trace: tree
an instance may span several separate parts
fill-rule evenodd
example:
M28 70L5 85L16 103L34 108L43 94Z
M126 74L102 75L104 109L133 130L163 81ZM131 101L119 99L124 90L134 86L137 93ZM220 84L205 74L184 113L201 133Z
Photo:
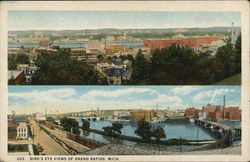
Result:
M143 120L141 122L140 120L137 124L137 129L135 130L135 134L136 134L141 137L142 137L142 140L146 142L149 142L150 141L152 136L151 127L150 123Z
M82 118L82 129L85 130L89 130L90 126L90 122L86 120L83 120Z
M79 124L76 120L71 118L64 117L60 119L60 122L63 127L65 131L72 132L72 130L74 134L77 134L77 131Z
M16 64L28 64L29 63L29 59L28 55L24 54L17 54L15 60Z
M115 133L120 134L121 134L121 130L123 127L124 126L120 123L112 123L112 127Z
M235 43L235 48L234 49L235 53L235 57L236 69L235 68L236 73L240 73L241 71L241 33L237 38L236 42Z
M49 54L42 53L38 58L35 63L38 67L39 68L33 77L32 84L44 85L89 85L106 84L105 80L99 78L93 67L84 61L79 61L70 57L70 50L64 49L63 50L59 50L57 53Z
M109 126L103 127L104 132L110 135L114 135L121 134L121 130L123 127L123 125L119 123L112 123L112 126Z
M80 134L80 131L78 127L73 127L72 129L72 133L78 135Z
M9 70L16 69L15 55L8 55L8 68Z
M131 79L133 84L144 84L148 82L150 78L150 71L151 73L150 65L149 61L143 56L141 49L140 48L135 58L132 62L132 68Z
M66 117L64 117L60 119L60 122L63 127L65 131L69 131L70 133L71 129L70 119Z
M165 138L166 136L166 135L162 127L158 126L157 127L154 131L153 130L152 136L156 138L157 143L159 143L161 138Z
M224 39L224 41L226 44L226 45L219 47L216 55L216 59L224 64L225 73L225 77L228 77L232 75L233 74L235 74L236 64L235 65L236 60L233 44L231 43L231 39L230 37L226 39Z
M111 135L115 135L114 131L112 126L105 126L107 127L103 127L104 132L107 134Z
M99 62L104 60L104 59L103 55L99 54L97 57L97 58L99 61Z

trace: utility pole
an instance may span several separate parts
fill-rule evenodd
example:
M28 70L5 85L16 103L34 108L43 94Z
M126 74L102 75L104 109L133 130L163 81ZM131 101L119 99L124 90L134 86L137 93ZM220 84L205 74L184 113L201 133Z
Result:
M33 146L34 144L34 136L35 138L34 129L34 124L33 127Z

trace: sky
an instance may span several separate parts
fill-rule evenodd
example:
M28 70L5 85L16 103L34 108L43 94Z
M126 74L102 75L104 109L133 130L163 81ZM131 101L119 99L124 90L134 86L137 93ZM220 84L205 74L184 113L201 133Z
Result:
M235 26L241 26L240 16L240 12L187 12L147 11L17 11L13 10L8 12L8 25L10 31L25 30L74 30L89 29L112 28L119 28L123 29L134 28L178 28L203 27L226 26L231 26L231 23L234 22Z
M44 112L46 107L48 113L53 113L57 111L61 112L72 112L87 111L92 109L96 110L98 106L100 110L117 109L155 109L157 104L159 109L164 109L168 108L173 109L185 109L188 107L192 107L201 108L209 103L213 105L223 105L223 96L226 95L226 107L233 106L240 106L241 94L240 86L59 86L9 86L9 112L14 111L18 114L26 114L38 112Z

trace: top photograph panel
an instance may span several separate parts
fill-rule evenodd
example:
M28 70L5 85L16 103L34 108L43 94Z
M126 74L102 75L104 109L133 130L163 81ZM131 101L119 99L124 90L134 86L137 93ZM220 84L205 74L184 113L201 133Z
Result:
M11 85L241 85L241 12L185 12L129 11L24 11L17 11L13 10L8 12L8 84Z

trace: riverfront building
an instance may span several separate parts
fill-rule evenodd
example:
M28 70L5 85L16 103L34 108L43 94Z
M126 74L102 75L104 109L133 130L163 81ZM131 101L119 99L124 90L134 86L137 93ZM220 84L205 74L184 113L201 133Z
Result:
M202 116L206 118L204 119L215 119L224 120L222 119L229 120L241 120L241 111L239 107L229 107L224 109L224 107L222 106L214 106L210 104L206 105L208 106L203 106L202 109L190 108L186 109L185 111L185 115L186 117L195 118L199 118Z
M153 120L154 116L152 111L150 110L140 110L138 111L132 111L131 114L131 120L135 121L139 121L143 120L148 121L148 122Z
M203 46L204 45L210 44L215 41L221 40L221 38L217 37L201 37L197 38L193 38L175 39L145 39L144 38L143 43L147 48L148 46L151 50L162 49L168 47L174 44L179 44L181 46L189 46L193 48L199 48Z

